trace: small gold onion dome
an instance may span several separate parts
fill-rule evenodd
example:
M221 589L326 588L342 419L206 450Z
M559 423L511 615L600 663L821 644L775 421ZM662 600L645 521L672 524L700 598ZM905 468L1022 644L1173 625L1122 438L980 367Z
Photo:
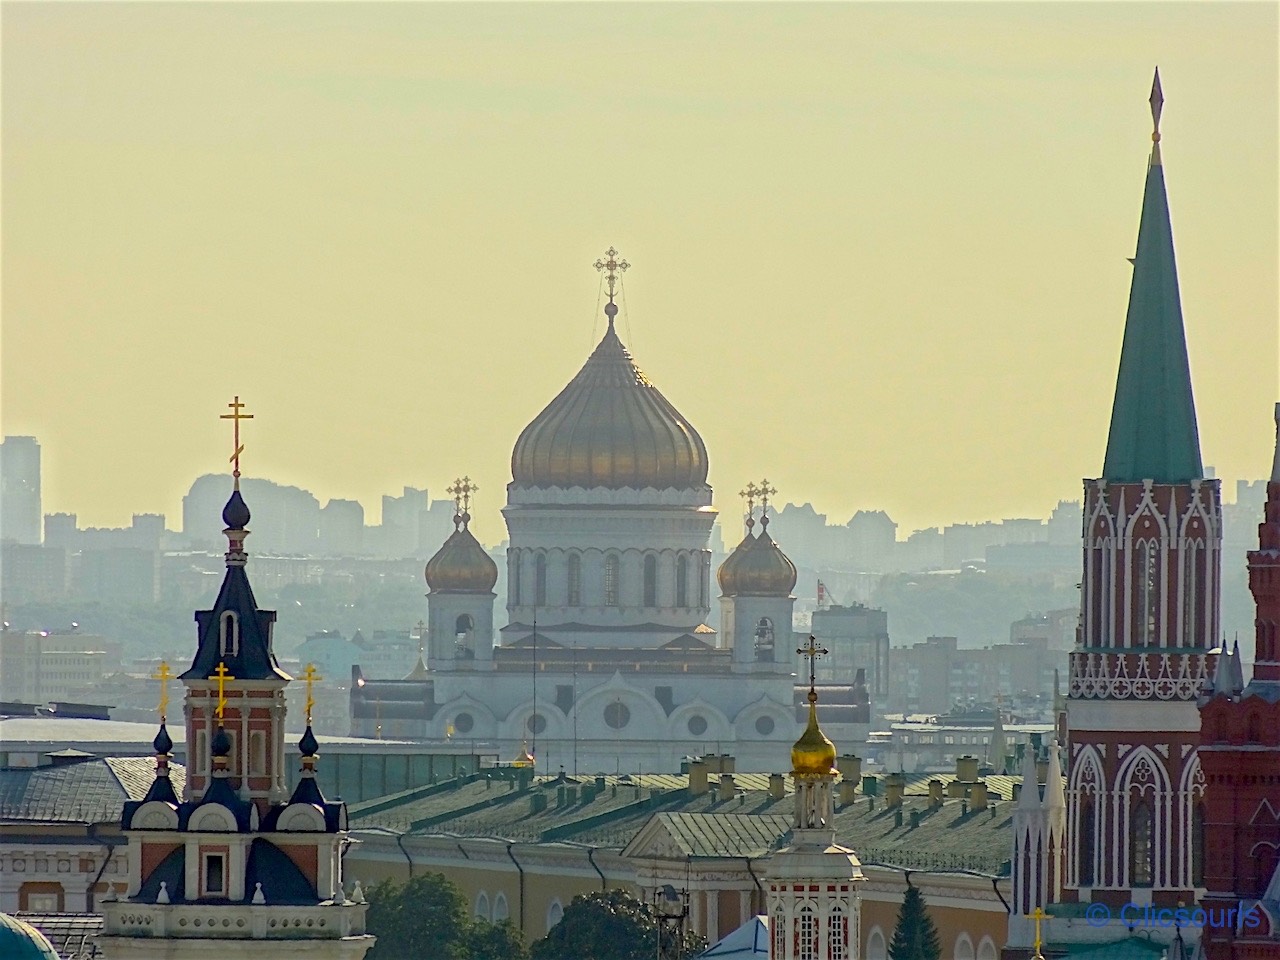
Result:
M797 573L795 565L770 537L765 529L754 538L748 537L721 567L717 577L724 596L758 596L785 597L790 595L797 581Z
M605 335L578 374L522 432L512 453L512 476L515 484L547 487L691 489L707 486L708 454L700 435L638 368L617 335L611 318Z
M431 592L491 593L497 581L498 571L495 563L468 529L469 514L464 513L456 517L457 528L425 566L425 578Z
M816 709L816 694L811 690L810 695L808 723L805 730L793 746L791 752L793 774L797 776L824 776L833 774L836 757L836 747L822 732L818 724Z

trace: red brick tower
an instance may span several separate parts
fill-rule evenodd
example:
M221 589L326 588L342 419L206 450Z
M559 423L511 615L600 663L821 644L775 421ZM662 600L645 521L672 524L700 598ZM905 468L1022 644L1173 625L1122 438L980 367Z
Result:
M1084 482L1083 569L1079 639L1070 661L1066 900L1103 902L1115 910L1132 901L1172 907L1195 899L1193 852L1202 779L1196 756L1200 730L1197 697L1205 677L1207 655L1218 634L1221 513L1218 480L1206 479L1201 460L1158 132L1162 97L1157 73L1150 98L1156 129L1147 175L1119 371L1102 477Z
M1206 781L1204 799L1204 885L1208 891L1202 901L1207 920L1201 939L1205 960L1258 960L1280 956L1280 615L1280 404L1276 406L1277 448L1268 485L1264 519L1259 528L1259 549L1248 554L1249 584L1255 600L1256 655L1252 680L1242 690L1231 674L1238 671L1238 654L1233 658L1236 670L1220 670L1202 700L1200 761Z

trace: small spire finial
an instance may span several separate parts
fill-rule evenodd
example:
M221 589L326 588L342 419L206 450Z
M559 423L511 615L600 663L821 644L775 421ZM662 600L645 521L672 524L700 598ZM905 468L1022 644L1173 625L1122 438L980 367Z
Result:
M771 486L767 479L763 479L758 490L761 500L761 507L762 511L761 524L763 529L766 531L769 523L768 510L769 498L777 492L776 488Z
M306 726L310 728L312 721L312 712L315 702L313 695L313 684L323 679L316 669L314 663L308 663L303 673L306 689L306 699L305 708Z
M228 670L224 662L220 661L216 670L209 678L217 682L218 701L216 707L216 714L220 724L224 717L224 713L227 702L224 686L226 682L236 679Z
M619 251L611 246L605 252L605 259L599 259L593 264L596 270L605 273L609 302L606 306L605 311L611 327L618 308L614 302L617 283L620 279L620 275L631 266L625 259L618 260Z
M1153 125L1152 140L1153 144L1151 161L1153 165L1160 165L1161 159L1159 145L1161 138L1159 127L1164 99L1162 92L1158 68L1155 71L1149 102L1151 107Z
M746 506L745 528L748 535L752 533L755 524L754 513L755 500L760 491L753 482L749 482L743 490L739 492L739 496L745 498Z
M233 420L233 453L229 459L233 466L234 489L239 490L240 470L240 456L244 449L243 445L240 441L240 420L254 419L254 415L242 412L245 405L236 394L231 403L227 404L233 413L221 415L220 419Z
M808 695L808 702L815 705L817 701L816 686L816 658L830 654L828 649L818 646L815 635L810 635L805 646L797 648L797 654L804 656L809 662L809 671L810 687Z

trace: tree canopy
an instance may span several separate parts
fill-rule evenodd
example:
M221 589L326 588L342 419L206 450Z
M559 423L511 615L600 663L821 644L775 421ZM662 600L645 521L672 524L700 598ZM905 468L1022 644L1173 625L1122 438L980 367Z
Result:
M530 953L532 960L652 960L657 951L659 930L657 915L651 906L620 889L576 896L564 913L563 918L543 939L533 943ZM686 929L682 955L693 956L706 945L703 938Z
M888 952L890 960L941 960L941 946L935 926L929 914L923 897L918 888L909 885L902 904Z
M455 885L440 873L426 873L401 884L388 879L368 891L367 930L379 938L366 960L415 960L421 956L436 960L527 960L528 950L520 931L508 921L492 924L469 915L466 899Z

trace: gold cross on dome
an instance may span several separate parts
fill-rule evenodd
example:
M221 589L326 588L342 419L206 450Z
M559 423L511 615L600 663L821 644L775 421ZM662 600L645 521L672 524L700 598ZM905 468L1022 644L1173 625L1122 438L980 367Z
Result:
M158 708L161 723L165 723L167 710L168 699L167 682L175 676L171 673L167 662L162 660L157 671L151 678L160 681L160 692Z
M314 663L308 663L303 673L304 680L306 685L306 696L305 713L307 726L310 726L312 721L312 710L315 703L313 695L313 684L324 679L317 673Z
M233 440L234 450L229 460L233 465L233 475L236 489L239 489L240 467L240 456L244 449L240 441L240 429L239 425L241 420L253 419L254 415L241 412L245 406L236 395L231 403L227 404L233 413L220 415L220 419L233 420Z
M216 679L218 691L218 701L216 709L216 714L220 722L224 716L224 711L227 701L225 696L224 685L226 681L234 680L235 678L227 669L225 663L220 661L217 669L208 679Z
M739 492L739 496L744 498L746 503L746 517L745 522L748 532L753 528L755 523L754 516L754 507L756 498L760 491L753 482L749 482L743 490Z
M806 646L797 648L797 654L802 655L809 660L810 698L816 700L816 658L830 654L828 649L818 646L815 636L810 635Z
M454 496L456 509L460 513L468 511L471 494L479 491L478 485L473 483L468 476L454 480L454 484L445 491Z
M605 251L606 259L598 259L594 264L596 271L605 271L605 279L608 286L608 294L610 302L613 302L615 295L615 286L621 273L626 271L630 265L626 260L617 260L619 252L612 246Z
M1043 943L1041 935L1041 922L1051 917L1038 905L1032 913L1026 915L1026 917L1033 920L1035 925L1034 948L1034 957L1041 957L1041 947Z

